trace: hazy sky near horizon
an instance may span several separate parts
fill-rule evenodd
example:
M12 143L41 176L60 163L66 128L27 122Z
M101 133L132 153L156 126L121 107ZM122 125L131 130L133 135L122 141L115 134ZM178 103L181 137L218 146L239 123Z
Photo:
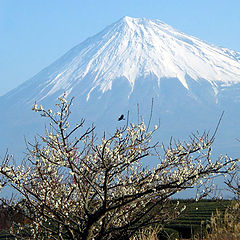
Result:
M207 42L215 45L232 49L240 52L240 0L147 0L123 0L119 1L107 0L6 0L0 0L0 80L1 86L0 91L0 95L4 94L30 78L41 70L46 67L73 47L92 35L96 34L104 28L124 16L137 17L144 17L152 19L158 19L185 33L199 38Z

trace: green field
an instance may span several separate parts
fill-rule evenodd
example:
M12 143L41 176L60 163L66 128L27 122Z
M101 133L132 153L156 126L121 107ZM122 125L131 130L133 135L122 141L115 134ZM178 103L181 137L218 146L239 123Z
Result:
M191 200L179 200L181 207L186 206L186 208L180 216L180 217L170 222L169 224L165 225L165 228L175 230L180 238L190 238L196 235L203 235L206 231L206 227L209 222L211 218L212 214L215 214L217 210L223 214L228 206L230 206L231 202L230 200L202 200L198 202ZM173 200L176 201L178 200Z

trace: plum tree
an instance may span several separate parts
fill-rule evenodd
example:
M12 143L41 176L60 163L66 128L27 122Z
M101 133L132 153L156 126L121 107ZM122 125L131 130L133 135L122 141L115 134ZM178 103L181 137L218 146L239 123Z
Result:
M221 155L215 162L211 160L211 146L215 137L215 133L211 138L208 133L194 134L186 142L172 141L168 148L158 143L153 143L152 136L158 132L158 125L151 130L145 126L144 121L135 124L127 122L124 126L119 128L110 136L103 135L99 140L95 133L95 126L85 128L85 120L81 119L77 125L70 127L70 122L72 99L68 103L63 94L56 105L57 111L45 110L42 106L34 105L33 110L50 120L49 128L45 130L45 135L36 137L35 143L28 145L28 156L26 161L18 166L14 165L10 155L6 155L0 167L1 183L14 189L20 194L22 199L18 204L17 210L29 220L26 225L16 224L12 227L12 234L18 238L41 239L79 239L84 240L95 239L128 239L141 228L158 223L163 223L176 214L177 209L167 204L169 198L178 192L206 182L213 174L227 173L233 169L237 161ZM150 158L155 160L157 166L151 167L146 165ZM157 206L157 212L152 210Z

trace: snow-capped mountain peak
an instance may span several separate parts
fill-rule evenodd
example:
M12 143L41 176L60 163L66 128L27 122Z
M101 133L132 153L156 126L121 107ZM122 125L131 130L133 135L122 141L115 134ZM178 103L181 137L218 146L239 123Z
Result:
M121 123L117 121L119 116L129 111L133 116L136 111L136 105L138 104L140 111L148 117L151 101L154 97L154 114L152 121L161 118L161 137L177 136L182 137L196 129L207 129L214 127L220 112L225 111L226 120L221 127L225 132L222 136L222 146L232 147L231 141L239 137L240 127L239 117L240 93L240 53L226 48L222 48L211 45L194 37L185 34L158 20L151 20L144 18L123 17L94 36L87 39L69 51L55 62L21 85L0 98L1 115L4 116L1 120L0 128L2 136L1 146L17 146L16 142L28 129L32 134L40 125L36 117L32 115L31 108L35 101L50 108L56 103L56 98L65 92L70 97L75 96L74 110L75 114L74 121L78 122L80 117L86 118L88 122L94 122L101 129L108 130ZM20 136L16 140L16 131ZM235 149L240 149L238 144ZM10 144L6 144L7 139Z
M83 93L87 93L87 101L91 96L92 91L98 89L103 93L111 89L113 82L120 78L127 79L133 92L136 79L154 76L160 87L162 78L177 78L186 89L189 89L187 79L190 78L196 81L200 79L204 79L211 83L214 88L218 85L228 85L239 82L240 70L240 62L237 54L230 50L224 49L210 45L194 37L189 36L174 29L168 25L158 20L151 20L144 18L133 18L125 16L115 23L107 27L100 33L86 40L72 49L54 63L34 77L28 82L21 87L25 88L32 84L36 85L38 90L29 101L37 100L41 100L58 92L65 92L69 95L76 86L82 85L81 90Z

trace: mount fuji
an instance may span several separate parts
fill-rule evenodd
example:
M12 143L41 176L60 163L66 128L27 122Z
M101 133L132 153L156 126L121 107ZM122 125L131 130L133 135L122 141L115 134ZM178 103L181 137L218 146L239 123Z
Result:
M39 117L30 110L35 101L49 108L56 103L56 99L64 93L70 98L75 97L73 113L73 119L76 121L82 117L86 118L90 125L93 121L98 128L110 132L117 126L125 123L121 121L117 122L118 118L121 114L126 115L130 110L130 119L135 119L138 105L141 113L145 119L149 117L152 99L154 99L154 105L152 121L154 123L160 119L159 141L165 141L172 136L183 139L195 130L214 130L221 112L225 112L218 134L216 144L219 153L238 154L239 143L235 139L240 137L240 53L226 48L222 48L211 45L194 37L185 34L158 20L151 20L144 18L136 18L124 17L94 36L87 39L69 51L55 62L21 85L0 98L0 111L2 115L0 122L1 140L1 151L6 149L20 151L24 145L23 136L32 136L45 127L39 123Z

